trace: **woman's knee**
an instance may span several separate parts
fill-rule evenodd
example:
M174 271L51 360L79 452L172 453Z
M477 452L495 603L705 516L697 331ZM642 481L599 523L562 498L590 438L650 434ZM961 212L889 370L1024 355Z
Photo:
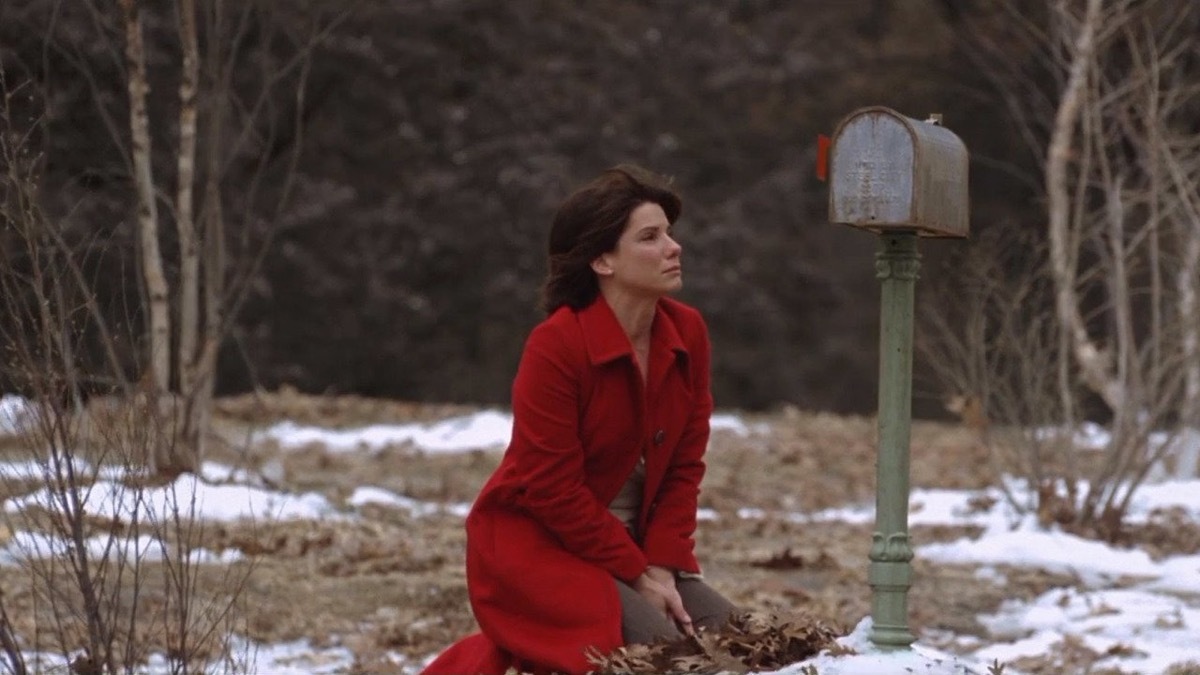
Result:
M659 640L674 640L683 637L672 621L667 618L665 614L653 606L635 590L623 582L616 581L620 597L622 614L621 619L622 637L625 644L650 644Z
M696 627L714 630L724 624L737 609L730 601L699 579L683 578L678 580L676 586L685 608Z

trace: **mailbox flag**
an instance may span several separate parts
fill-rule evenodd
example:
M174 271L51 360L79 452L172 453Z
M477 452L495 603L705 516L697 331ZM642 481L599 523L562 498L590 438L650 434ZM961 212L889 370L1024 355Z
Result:
M816 176L821 181L826 181L827 177L828 168L829 150L831 143L830 137L819 133L817 143Z

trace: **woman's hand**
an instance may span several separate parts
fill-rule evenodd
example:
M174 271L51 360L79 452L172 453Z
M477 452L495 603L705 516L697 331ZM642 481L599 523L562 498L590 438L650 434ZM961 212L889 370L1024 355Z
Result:
M673 620L685 635L693 635L692 621L683 606L681 598L675 587L673 573L661 567L651 566L633 582L633 588L656 608L664 613L667 618Z
M646 569L646 574L652 579L670 588L675 589L675 573L668 568L656 565L651 565Z

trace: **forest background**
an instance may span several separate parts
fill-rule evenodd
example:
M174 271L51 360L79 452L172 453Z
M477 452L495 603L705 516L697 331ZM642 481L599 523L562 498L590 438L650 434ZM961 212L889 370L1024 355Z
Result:
M438 0L404 1L282 0L229 5L237 30L227 42L226 97L232 120L218 138L199 132L199 147L222 147L221 191L230 269L244 276L216 362L217 394L288 385L310 393L351 393L420 401L504 403L524 338L536 320L545 236L553 209L572 187L616 162L635 161L673 177L686 200L678 235L685 248L685 300L705 312L714 342L713 384L719 407L761 409L784 404L843 412L873 410L877 362L878 286L873 267L876 237L827 222L827 186L815 179L816 139L861 105L886 105L915 118L937 112L970 149L971 241L925 243L918 303L939 286L954 288L973 255L1003 238L1045 237L1041 148L1031 147L1011 112L1027 106L997 90L994 63L1050 80L1055 72L1030 42L1010 39L1021 13L1045 14L1046 2L989 3L966 0L750 0L576 3L551 0ZM24 151L37 155L41 207L81 255L105 314L118 326L140 323L135 191L132 187L123 28L113 2L7 0L0 5L0 67L16 97L9 130L27 132ZM138 2L144 33L149 113L169 122L151 128L153 168L169 178L175 171L180 45L175 2ZM920 416L943 414L944 388L922 356L914 410ZM138 345L116 341L117 355L133 379L139 375ZM161 228L161 244L169 254L180 247L173 227ZM168 263L165 272L174 289L181 270Z

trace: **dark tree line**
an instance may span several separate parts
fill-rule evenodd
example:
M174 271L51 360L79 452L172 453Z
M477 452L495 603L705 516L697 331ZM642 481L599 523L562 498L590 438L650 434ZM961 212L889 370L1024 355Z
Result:
M613 163L635 161L674 177L684 195L685 290L682 297L706 312L714 342L714 385L719 405L755 408L790 402L803 407L865 412L874 406L878 293L873 270L874 237L826 222L825 186L814 178L815 138L859 105L887 105L917 118L938 111L972 150L973 228L1022 228L1038 216L1029 176L1038 159L1023 149L960 30L962 20L989 3L901 2L840 3L755 0L578 3L552 0L428 0L424 2L285 0L257 3L229 42L235 117L253 121L242 144L225 158L222 199L231 268L254 273L219 357L219 392L290 384L307 391L351 392L400 398L504 403L525 335L536 320L544 233L554 206L573 186ZM106 116L125 116L124 74L112 51L115 0L7 0L0 9L0 62L7 87L26 84L30 141L42 158L39 190L48 215L69 222L77 246L94 248L87 263L113 321L138 322L132 176L121 149L128 133ZM177 106L176 2L143 2L151 109ZM250 117L266 74L297 52L317 15L349 12L317 41L305 72L304 97L294 96L296 73ZM954 274L957 244L924 245L926 280ZM289 179L293 192L282 211L277 198ZM163 154L154 165L171 172L173 157ZM1013 59L1037 58L1013 44ZM200 136L200 144L239 142ZM250 264L265 243L260 267ZM164 247L179 245L167 232Z

